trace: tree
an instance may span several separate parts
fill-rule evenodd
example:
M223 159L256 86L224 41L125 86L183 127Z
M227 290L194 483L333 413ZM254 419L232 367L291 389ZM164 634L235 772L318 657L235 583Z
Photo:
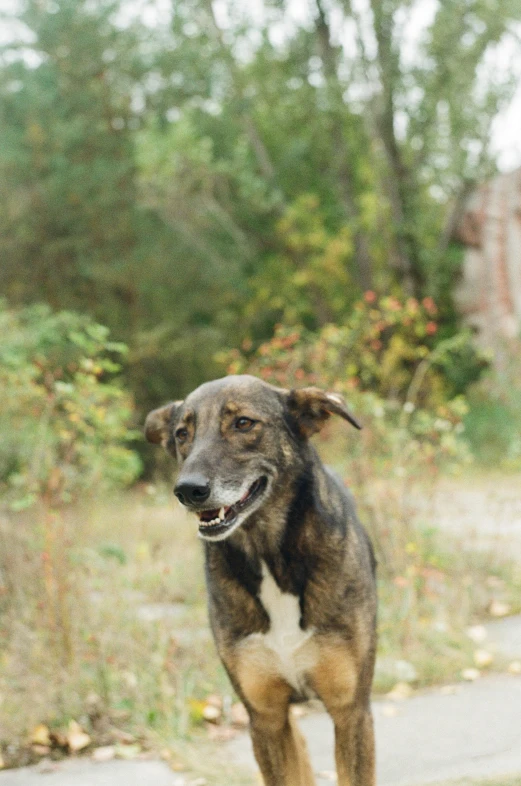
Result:
M294 4L270 0L252 7L237 0L178 0L155 28L121 22L122 0L25 0L20 18L28 31L20 53L10 44L0 62L0 108L4 130L0 161L0 196L6 208L0 213L0 283L12 303L45 300L53 306L86 309L130 346L128 376L140 403L183 394L219 369L214 353L245 338L255 345L269 338L276 322L303 323L311 330L346 319L363 290L432 296L441 306L440 337L454 331L455 315L450 296L460 254L450 239L470 182L485 178L494 166L489 144L491 122L513 91L512 73L494 71L493 55L509 38L513 52L520 51L515 31L521 8L516 0L445 0L427 5L421 0L314 0L305 16L294 18ZM420 30L414 20L430 9L433 13Z
M132 37L118 32L109 21L115 5L108 3L96 6L76 0L62 0L58 5L27 0L21 18L34 38L30 61L22 57L4 64L1 75L1 107L5 139L0 160L4 204L1 248L3 289L15 301L45 300L56 308L61 306L76 307L104 317L109 310L123 308L126 320L133 318L136 298L134 277L130 274L139 241L137 227L140 217L136 204L131 139L132 114L128 83L135 76L131 53Z

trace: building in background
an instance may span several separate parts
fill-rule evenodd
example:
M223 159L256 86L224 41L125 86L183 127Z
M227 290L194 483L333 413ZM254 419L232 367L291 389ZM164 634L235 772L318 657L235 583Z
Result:
M469 196L456 232L456 238L466 246L461 280L458 286L456 296L458 305L468 324L475 328L481 345L493 351L496 361L500 362L509 347L519 349L521 345L521 168L509 173L501 174L474 190Z

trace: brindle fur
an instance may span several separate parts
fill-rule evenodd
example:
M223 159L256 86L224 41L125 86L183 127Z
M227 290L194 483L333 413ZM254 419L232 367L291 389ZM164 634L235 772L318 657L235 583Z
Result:
M271 481L261 505L225 540L205 542L210 621L217 648L234 687L249 712L254 751L266 786L311 786L315 783L305 744L289 712L290 703L313 696L320 697L335 723L335 753L339 786L375 786L373 726L370 707L376 636L375 562L369 539L358 521L351 495L331 472L324 467L308 438L334 413L357 425L338 394L327 394L313 387L287 392L249 376L233 376L202 385L183 402L174 402L149 414L145 429L148 440L163 444L181 465L176 488L187 477L207 478L212 489L204 509L218 508L222 501L217 496L224 486L238 487L243 479L267 475ZM259 597L264 562L280 591L298 597L301 631L314 631L298 650L298 663L303 677L296 690L281 673L276 655L263 644L261 635L270 631L270 619ZM238 431L236 423L242 415L256 422L246 434ZM183 444L176 444L176 432L187 436Z

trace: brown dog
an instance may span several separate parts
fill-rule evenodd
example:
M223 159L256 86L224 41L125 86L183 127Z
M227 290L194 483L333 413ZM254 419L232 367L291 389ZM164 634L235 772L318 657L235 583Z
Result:
M199 518L199 533L205 544L210 621L217 648L234 688L249 712L254 752L266 786L311 786L315 783L305 744L289 712L290 703L312 697L320 697L334 721L338 786L373 786L375 782L374 744L370 697L375 655L376 619L375 562L369 539L358 521L351 496L336 477L324 467L308 438L334 413L360 428L340 396L314 388L286 391L247 375L233 376L204 384L182 401L170 403L150 413L144 426L148 441L162 444L181 466L174 492L181 502Z

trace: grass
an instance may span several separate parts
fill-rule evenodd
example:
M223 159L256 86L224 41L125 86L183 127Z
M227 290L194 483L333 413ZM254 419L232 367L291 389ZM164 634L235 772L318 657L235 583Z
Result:
M60 514L43 511L0 522L0 552L10 556L2 565L3 593L0 588L0 741L7 766L35 760L43 753L27 742L36 726L44 724L59 737L72 719L80 723L95 744L106 744L122 733L141 750L168 750L169 761L205 777L209 784L249 784L248 775L238 774L209 736L201 715L208 696L219 695L225 706L234 701L229 683L216 655L207 624L202 554L194 523L162 488L144 487L111 500L98 500ZM462 668L473 665L474 646L465 633L466 627L483 619L494 598L518 609L521 581L518 568L500 553L463 548L454 535L433 528L432 486L421 480L413 499L396 480L372 478L355 486L364 520L376 542L380 567L380 656L407 661L416 671L415 686L459 679ZM398 677L384 672L377 673L376 691L387 691ZM47 754L59 755L63 747L56 743Z

